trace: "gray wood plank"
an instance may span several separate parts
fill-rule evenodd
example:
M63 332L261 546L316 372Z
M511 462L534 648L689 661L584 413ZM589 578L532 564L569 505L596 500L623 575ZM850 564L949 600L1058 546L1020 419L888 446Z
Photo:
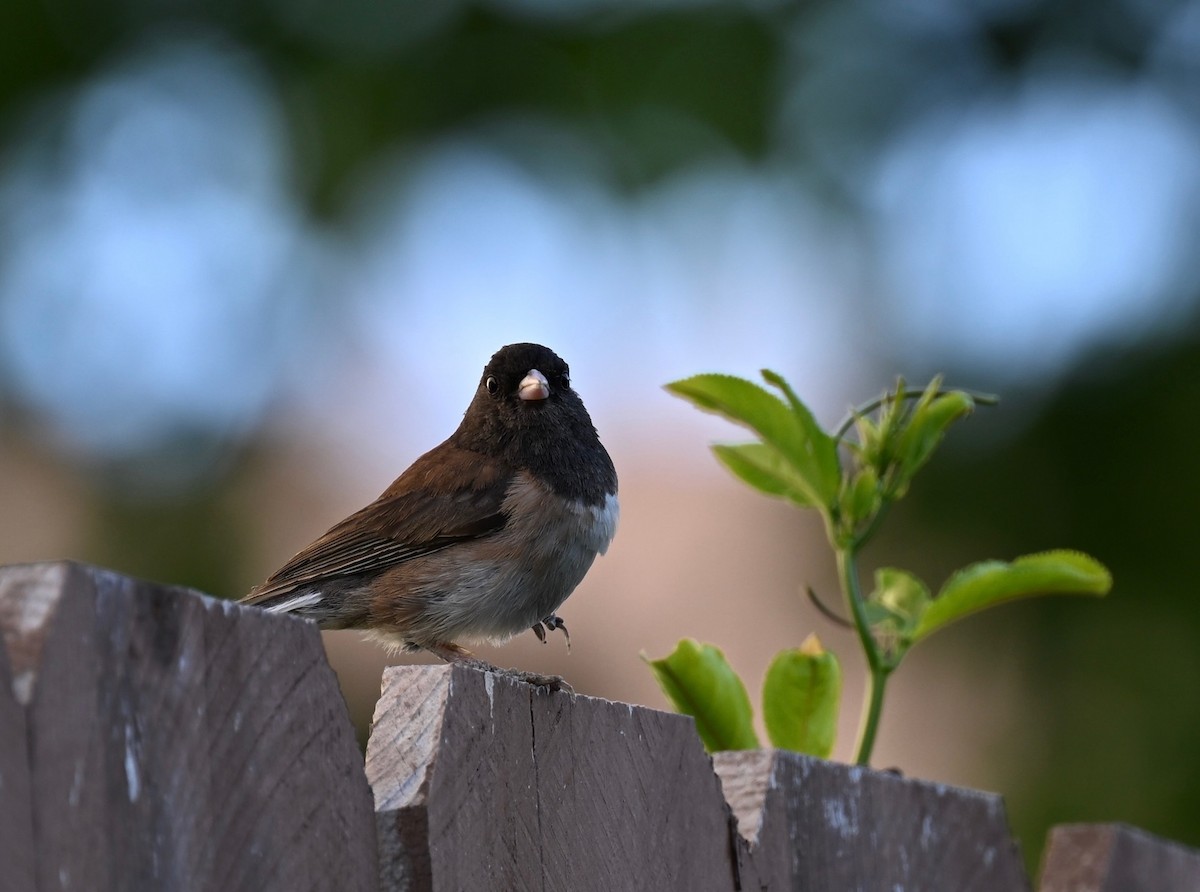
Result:
M8 892L35 892L33 809L24 709L15 696L6 648L0 636L0 866L0 888Z
M400 889L429 888L435 890L541 888L532 884L539 860L536 800L528 686L456 666L412 666L386 669L367 754L367 775L375 791L376 807L423 849L398 848L395 838L382 842L380 848L393 859L381 865L382 875ZM395 862L396 852L404 852L402 863Z
M729 812L690 718L564 693L549 694L505 678L458 666L398 667L387 670L367 758L367 773L374 787L384 833L390 832L402 809L426 811L429 879L409 878L422 854L397 845L394 837L381 842L385 889L482 889L659 890L663 889L726 890L734 888L736 864ZM397 849L407 852L400 867L390 861Z
M647 889L729 890L735 886L736 858L731 815L714 772L689 717L592 698L534 694L532 704L542 846L542 889L572 889L585 880L595 889Z
M923 892L1019 892L1030 888L999 797L780 751L715 754L714 765L735 805L741 829L750 844L748 853L759 888L775 890L846 890L919 889Z
M78 564L38 565L41 584L27 587L40 597L49 583L60 589L40 628L26 627L23 633L38 638L37 647L23 646L32 680L27 713L39 889L135 890L372 890L378 885L373 812L360 756L341 695L314 626L177 589L147 584ZM0 580L10 573L29 575L30 567L0 569ZM20 586L9 586L4 596L21 598Z
M1122 824L1078 824L1057 826L1051 830L1044 856L1039 885L1040 892L1200 892L1200 851L1152 835Z
M0 568L0 888L21 892L37 889L138 890L527 890L879 890L1018 892L1029 889L999 797L774 751L705 755L689 718L597 699L541 691L502 676L457 666L398 667L386 672L364 771L339 690L312 625L72 563ZM1041 892L1200 892L1200 853L1118 824L1056 828L1042 871Z

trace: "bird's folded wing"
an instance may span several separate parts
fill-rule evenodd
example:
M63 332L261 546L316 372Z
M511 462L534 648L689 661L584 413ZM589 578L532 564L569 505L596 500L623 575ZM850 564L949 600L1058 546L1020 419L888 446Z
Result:
M400 563L499 531L508 520L501 508L512 473L479 455L448 453L443 448L435 472L431 474L429 455L422 457L376 501L342 521L294 557L242 600L253 605L327 578L378 574ZM438 480L453 481L451 485L439 485Z

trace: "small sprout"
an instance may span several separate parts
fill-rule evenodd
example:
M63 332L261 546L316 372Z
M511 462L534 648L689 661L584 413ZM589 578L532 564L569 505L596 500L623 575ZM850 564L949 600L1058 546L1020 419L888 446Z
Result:
M964 390L944 390L939 375L923 390L909 390L899 378L894 390L852 411L831 436L821 429L788 382L775 371L762 370L763 380L782 394L782 399L754 382L727 375L699 375L666 385L670 392L751 430L760 439L750 443L713 446L714 455L734 476L763 493L821 512L838 565L842 590L851 619L842 619L807 588L808 596L824 616L855 629L869 669L865 711L854 759L861 765L869 762L881 713L886 682L911 647L934 632L971 613L1013 599L1045 594L1105 595L1112 585L1108 571L1092 558L1077 552L1055 551L1018 558L1011 562L983 561L953 574L935 598L921 580L904 570L886 567L875 574L875 587L866 597L861 593L857 565L858 554L878 528L891 503L902 497L954 422L970 414L976 405L995 405L996 397ZM798 648L781 652L772 663L763 684L763 717L773 745L826 757L832 750L842 678L836 658L812 635ZM667 658L647 661L677 710L692 715L709 750L758 747L747 689L718 648L685 638Z

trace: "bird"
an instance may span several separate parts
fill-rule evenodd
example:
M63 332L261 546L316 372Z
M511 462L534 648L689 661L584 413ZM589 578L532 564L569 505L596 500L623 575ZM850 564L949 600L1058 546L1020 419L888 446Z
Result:
M448 662L461 662L551 689L571 689L560 677L498 668L475 657L462 643L501 642L530 629L544 642L547 630L561 629L571 644L564 621L555 613L613 541L619 517L616 469L570 379L569 365L549 348L532 342L504 345L486 364L460 424L447 439L419 457L373 502L338 523L298 553L241 600L271 612L292 614L315 622L321 629L359 629L394 650L429 652Z

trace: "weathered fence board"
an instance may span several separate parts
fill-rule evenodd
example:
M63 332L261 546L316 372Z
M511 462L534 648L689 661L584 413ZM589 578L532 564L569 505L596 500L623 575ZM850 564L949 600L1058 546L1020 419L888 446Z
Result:
M0 567L0 892L83 890L98 892L311 890L456 892L460 890L706 890L738 892L919 890L923 892L1029 892L999 797L774 751L705 755L690 718L603 700L542 691L498 675L458 666L397 667L386 672L364 771L340 692L314 626L174 588L142 583L76 563ZM1058 827L1051 835L1039 892L1200 892L1200 853L1120 825Z
M388 889L443 890L490 887L587 890L632 889L921 889L927 892L1020 892L1029 886L998 797L778 752L719 753L716 764L744 827L757 827L745 840L739 834L690 719L596 699L536 692L527 686L460 667L401 667L387 671L366 762L383 820L385 865ZM420 875L407 866L421 863Z
M0 866L0 887L7 892L35 892L35 871L32 794L30 789L29 760L26 744L26 726L24 712L13 691L12 675L4 648L0 645Z
M1002 800L998 796L825 761L781 750L716 753L713 762L738 817L739 828L750 842L749 857L761 888L808 890L824 888L850 890L919 889L923 892L1015 892L1029 889L1022 861L1008 826Z
M85 566L65 563L0 569L0 616L13 676L0 709L12 711L8 691L15 692L27 750L13 783L30 791L37 889L134 890L369 890L377 887L374 823L360 756L336 683L314 626L284 621L180 589L148 585Z
M1200 892L1200 852L1121 824L1094 824L1090 825L1064 825L1053 828L1050 834L1041 872L1040 892Z
M734 888L735 865L728 808L689 718L562 693L548 694L502 677L449 665L445 667L397 667L386 671L366 761L383 827L397 826L409 837L403 846L394 839L380 843L386 889L441 890L473 889L722 890Z

